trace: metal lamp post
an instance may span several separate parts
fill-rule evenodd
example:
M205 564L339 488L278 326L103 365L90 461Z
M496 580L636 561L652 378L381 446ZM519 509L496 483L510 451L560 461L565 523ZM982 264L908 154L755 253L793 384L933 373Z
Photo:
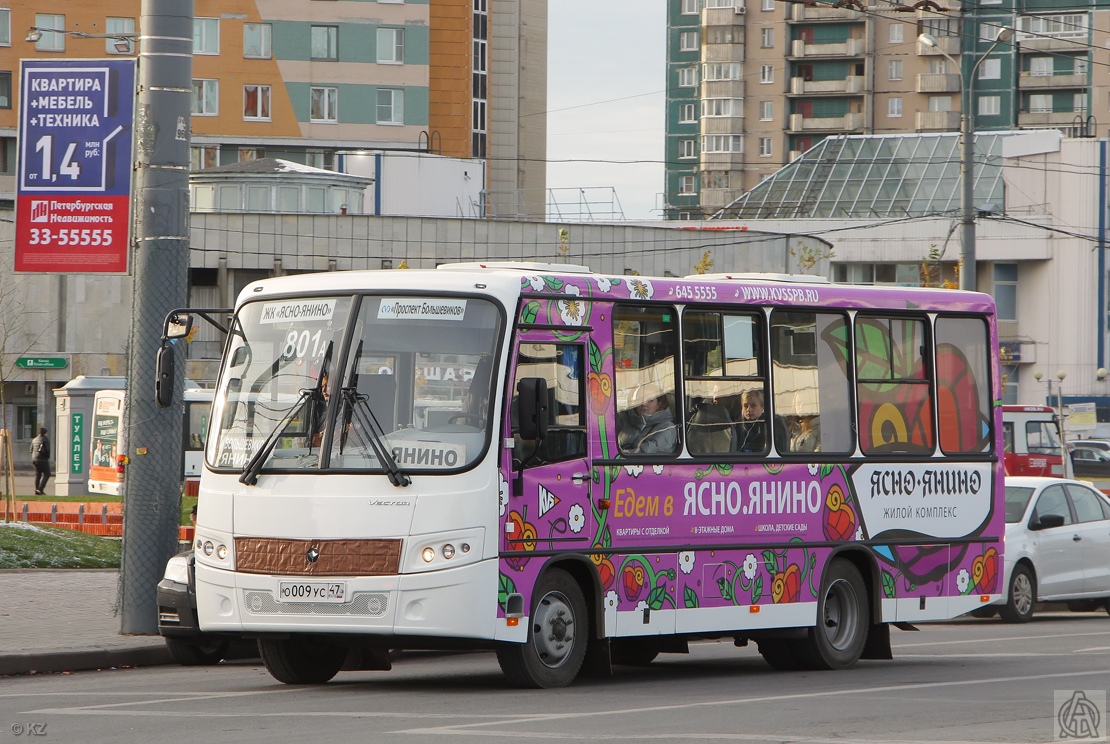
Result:
M928 33L919 34L918 41L926 46L936 49L955 66L958 72L961 86L961 210L961 247L960 288L975 291L977 287L976 256L976 233L974 207L974 130L971 106L974 99L973 95L975 74L982 63L1000 43L1010 40L1015 32L1009 27L1000 27L993 44L975 61L969 76L965 77L962 65L940 47L936 38Z
M1056 404L1058 429L1061 440L1061 448L1063 455L1064 476L1069 478L1073 476L1073 470L1067 444L1066 421L1062 399L1062 388L1063 382L1067 375L1065 370L1061 369L1055 373L1058 381L1056 389ZM1048 399L1051 405L1053 394L1053 384L1050 378L1045 381L1048 388ZM1039 370L1035 370L1033 376L1038 382L1042 380L1044 374Z

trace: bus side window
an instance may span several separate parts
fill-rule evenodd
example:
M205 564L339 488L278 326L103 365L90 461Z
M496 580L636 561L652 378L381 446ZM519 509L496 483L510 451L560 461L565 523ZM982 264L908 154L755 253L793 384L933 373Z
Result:
M636 455L674 455L680 450L679 428L685 418L682 414L683 407L675 391L676 369L676 310L670 307L617 306L614 311L615 396L617 407L617 442L622 453Z
M583 366L586 357L579 344L522 343L518 349L516 372L509 412L511 429L514 436L514 467L533 467L550 463L585 457L587 445L583 385L586 378ZM548 393L547 414L547 437L537 444L534 440L523 440L520 436L518 382L526 378L540 378L546 380Z

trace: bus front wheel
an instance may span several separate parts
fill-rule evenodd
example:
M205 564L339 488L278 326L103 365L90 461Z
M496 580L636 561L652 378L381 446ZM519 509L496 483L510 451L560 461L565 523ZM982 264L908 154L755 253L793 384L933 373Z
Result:
M347 649L317 638L298 636L292 636L285 639L259 639L258 644L259 652L264 665L272 676L279 681L286 684L320 684L328 682L341 670L347 655Z
M529 619L528 639L523 643L505 643L497 647L497 658L502 671L513 683L523 687L540 688L558 688L570 684L578 674L584 660L588 642L589 626L586 601L578 584L564 570L552 569L545 574L535 589L533 606Z
M858 569L850 561L839 559L831 562L822 578L817 610L817 625L808 631L805 642L797 648L804 666L813 669L847 669L856 663L862 655L870 625L866 585Z

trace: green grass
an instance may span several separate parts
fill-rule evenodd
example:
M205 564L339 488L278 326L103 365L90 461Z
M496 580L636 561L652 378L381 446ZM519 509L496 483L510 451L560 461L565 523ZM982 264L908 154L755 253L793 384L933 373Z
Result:
M0 569L35 568L118 568L120 564L121 545L119 540L94 536L71 530L15 522L9 523L0 522Z

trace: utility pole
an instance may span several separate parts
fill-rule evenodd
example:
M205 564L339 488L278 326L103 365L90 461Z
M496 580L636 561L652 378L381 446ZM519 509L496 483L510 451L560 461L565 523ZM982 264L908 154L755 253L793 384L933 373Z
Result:
M183 446L182 406L159 409L155 400L156 359L163 321L170 310L187 305L188 257L188 183L194 0L142 0L139 44L139 91L135 116L136 148L135 197L132 216L135 232L133 247L134 287L131 329L129 337L125 427L127 464L123 487L124 510L123 551L121 567L121 634L157 634L156 587L167 561L177 550ZM183 385L181 375L175 383L175 399L181 400Z

